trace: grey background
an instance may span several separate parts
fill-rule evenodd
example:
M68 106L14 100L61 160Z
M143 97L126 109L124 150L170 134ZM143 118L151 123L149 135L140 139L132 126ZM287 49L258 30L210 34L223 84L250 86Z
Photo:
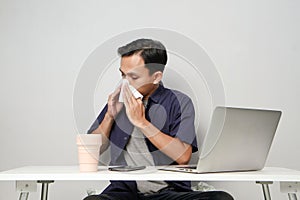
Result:
M73 1L40 1L36 0L18 1L0 0L0 122L0 171L27 165L77 165L75 138L77 131L73 114L72 101L75 82L82 65L93 50L113 36L130 30L147 27L154 27L173 30L189 37L202 46L214 62L224 83L227 105L236 106L281 109L283 114L266 166L286 167L300 170L299 151L298 145L300 138L298 133L300 92L299 67L300 39L299 14L300 2L295 0L260 1L256 0L248 1L229 0L225 1L146 1ZM51 186L49 199L82 199L87 188L94 187L102 189L108 182L82 182L59 181ZM239 182L217 182L213 184L218 188L230 191L236 198L245 200L262 199L261 188L253 183ZM14 182L0 181L0 199L17 199L18 194L14 191ZM279 191L279 184L273 184L271 188L274 200L286 198ZM40 193L32 193L30 199L38 199ZM95 100L106 98L107 92L101 96L95 95ZM101 107L103 102L95 103L95 112ZM96 116L88 116L91 121Z

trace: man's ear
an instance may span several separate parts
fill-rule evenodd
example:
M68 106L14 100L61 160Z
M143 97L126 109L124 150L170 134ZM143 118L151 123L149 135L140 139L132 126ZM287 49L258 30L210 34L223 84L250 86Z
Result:
M154 73L153 75L154 81L153 79L153 84L157 84L162 80L163 74L161 71L158 71Z

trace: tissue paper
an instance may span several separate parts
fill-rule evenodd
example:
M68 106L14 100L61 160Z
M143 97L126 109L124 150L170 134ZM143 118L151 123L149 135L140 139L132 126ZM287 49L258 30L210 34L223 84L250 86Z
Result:
M127 79L123 79L121 84L127 84L129 85L129 89L130 89L133 95L136 99L141 98L142 100L143 96L143 95L137 91L134 87L130 85ZM123 92L124 94L123 89L123 87L121 87L121 89L119 97L119 102L124 102L123 97Z

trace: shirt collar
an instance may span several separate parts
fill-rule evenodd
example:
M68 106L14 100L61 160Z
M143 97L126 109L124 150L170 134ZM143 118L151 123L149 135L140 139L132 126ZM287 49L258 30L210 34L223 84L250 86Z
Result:
M156 103L158 103L163 93L165 88L164 87L162 82L162 80L159 84L158 88L153 92L154 93L150 95L149 99L152 99L150 100Z

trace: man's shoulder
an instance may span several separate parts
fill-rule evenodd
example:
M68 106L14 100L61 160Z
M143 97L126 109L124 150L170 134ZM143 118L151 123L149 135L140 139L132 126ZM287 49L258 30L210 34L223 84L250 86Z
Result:
M194 106L192 101L190 97L186 94L181 91L175 89L165 88L164 89L163 94L160 99L158 103L165 106L166 107L171 109L175 109L175 110L180 108L180 110L184 108L193 108Z
M175 89L165 88L166 90L166 96L169 96L170 98L174 98L180 101L191 101L191 99L188 95L181 91Z
M191 98L187 95L181 91L175 89L166 87L162 84L160 84L159 88L155 91L153 95L150 96L151 100L155 102L156 103L163 105L170 108L176 106L192 104Z

